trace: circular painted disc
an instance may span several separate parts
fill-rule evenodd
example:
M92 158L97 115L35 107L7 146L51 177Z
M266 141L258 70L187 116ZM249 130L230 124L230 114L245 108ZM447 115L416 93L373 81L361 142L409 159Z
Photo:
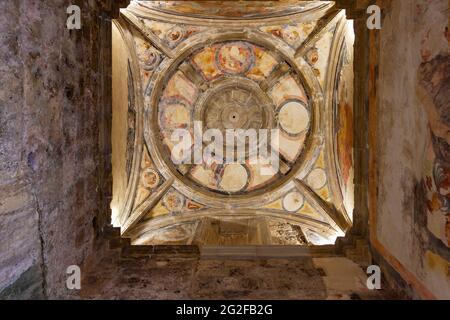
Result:
M220 182L220 188L228 192L236 192L242 190L247 184L248 177L248 173L246 169L243 165L239 164L229 164L225 166L221 181Z
M242 73L248 70L252 62L253 53L249 47L243 43L239 42L233 42L225 44L219 49L218 56L218 64L219 68L225 72L233 74L237 74Z
M290 101L282 106L279 112L279 121L281 126L283 130L290 134L296 135L304 131L309 127L309 123L310 119L308 111L302 103L294 101Z
M142 173L142 178L143 184L146 188L150 188L151 189L156 187L159 183L160 179L158 173L154 170L150 168L146 168Z
M316 190L318 190L324 187L327 181L326 173L325 173L324 169L320 168L316 168L308 175L307 180L308 185L312 188Z
M184 203L184 196L175 191L170 191L164 196L163 201L163 203L168 210L173 212L180 211L183 209Z
M304 199L303 195L298 192L290 192L284 197L283 201L283 205L284 209L290 212L295 212L299 210L303 205L304 203Z

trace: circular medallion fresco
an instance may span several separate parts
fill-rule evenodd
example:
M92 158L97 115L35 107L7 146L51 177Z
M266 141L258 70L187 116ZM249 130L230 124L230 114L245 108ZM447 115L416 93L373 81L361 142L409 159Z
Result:
M153 49L153 48L149 48L138 54L139 60L141 61L141 65L143 69L147 71L151 71L156 67L160 60L160 57L156 50Z
M217 65L221 71L231 74L239 74L244 72L248 70L252 63L254 58L252 50L245 43L239 42L233 42L222 45L217 52Z
M143 185L147 188L152 189L158 186L160 179L159 174L154 170L150 168L146 168L142 173L142 177Z
M290 212L295 212L302 208L302 207L304 203L304 198L302 194L298 192L294 191L289 193L284 197L282 202L283 206L284 209Z
M295 69L290 67L282 74L273 72L282 64L286 66L287 62L266 48L244 41L228 41L203 47L181 61L173 68L157 96L157 101L152 131L157 133L155 139L160 157L172 174L186 184L196 186L205 191L235 196L250 195L261 190L265 191L290 179L300 167L301 155L312 126L312 110L300 77ZM287 199L285 205L293 211L301 201L297 198Z
M185 200L183 196L177 192L173 190L170 191L164 195L163 199L163 203L164 205L169 211L174 212L178 212L182 210L183 209Z

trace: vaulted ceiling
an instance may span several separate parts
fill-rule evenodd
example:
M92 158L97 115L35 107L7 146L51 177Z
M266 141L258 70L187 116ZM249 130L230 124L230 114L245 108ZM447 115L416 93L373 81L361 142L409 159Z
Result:
M113 222L137 244L155 243L254 244L330 244L351 226L353 205L353 51L353 35L350 21L346 20L344 11L335 8L332 1L252 1L235 3L215 1L134 1L113 24ZM270 146L279 150L279 167L266 167L265 173L261 175L261 164L252 160L252 152L246 153L243 163L221 163L213 161L190 164L180 163L172 157L174 145L170 138L175 130L182 128L194 135L194 125L197 121L202 123L203 129L217 129L224 133L228 129L279 129L277 145Z

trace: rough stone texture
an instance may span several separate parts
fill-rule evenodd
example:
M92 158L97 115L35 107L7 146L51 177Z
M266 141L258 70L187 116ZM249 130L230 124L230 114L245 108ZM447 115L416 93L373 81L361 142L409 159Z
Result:
M12 284L1 292L1 299L20 300L38 299L42 299L45 297L42 288L42 276L41 265L38 264L31 267L26 271L22 273L18 279Z
M377 153L379 161L378 180L378 211L376 236L389 253L393 255L423 286L437 298L450 298L450 279L448 271L450 263L450 251L430 233L430 211L437 211L435 207L440 207L442 213L431 213L444 215L444 219L438 228L446 229L445 210L448 218L448 193L446 205L439 203L445 197L446 188L441 186L443 195L440 199L427 202L425 192L421 189L424 185L423 178L431 185L432 177L426 178L431 165L427 157L432 144L430 134L438 134L440 121L444 122L448 116L445 112L445 105L436 119L420 98L417 91L419 77L426 77L419 66L441 54L448 63L449 45L448 40L448 0L431 1L415 0L417 1L391 1L391 6L387 11L381 31L380 74L380 108L378 112L378 148ZM448 88L448 73L439 76L437 72L433 78L428 80L427 87ZM446 128L447 145L441 151L448 156L448 127ZM443 173L443 181L449 183L445 178L447 163L439 174ZM441 98L449 95L445 88L440 94ZM445 69L443 62L441 69Z
M0 228L2 241L0 241L0 279L2 287L8 286L17 279L19 278L22 273L33 266L37 266L40 271L41 260L39 243L38 224L38 214L34 206L34 200L31 193L30 186L20 181L14 181L12 185L1 186L1 201Z
M112 253L106 257L97 265L91 267L82 281L81 298L86 299L374 299L397 298L387 290L369 291L365 285L366 277L362 269L346 258L338 257L313 259L309 258L281 259L226 260L220 259L209 260L200 258L168 256L150 257L132 255L120 258Z
M311 259L286 260L280 259L271 259L269 260L227 260L223 261L219 260L200 260L193 278L191 298L233 299L235 298L256 299L324 299L326 296L326 289L319 271L314 266Z
M23 290L26 297L27 280L30 288L35 288L37 273L41 279L39 294L44 297L61 298L67 295L65 287L65 272L68 265L82 264L92 247L94 236L93 219L98 215L100 203L98 188L98 108L97 104L99 79L98 68L99 26L98 22L97 1L74 1L82 7L82 30L69 31L66 27L66 9L73 1L60 0L42 1L0 1L0 76L2 85L0 89L0 289L2 296L11 297L11 286L16 280L21 281L13 291ZM36 276L28 277L23 273L31 268Z
M8 88L2 85L0 91L0 196L0 228L1 232L0 257L0 288L4 288L17 279L21 274L32 266L39 262L40 258L37 225L38 214L35 209L31 186L24 176L23 167L19 164L22 157L22 150L16 146L21 145L24 133L22 124L24 116L20 107L23 102L23 79L22 64L19 55L19 47L18 34L20 30L20 26L17 22L19 18L20 7L18 2L5 2L0 2L0 35L0 60L2 61L0 69L0 78L2 84L8 83Z
M106 228L105 235L109 240L109 250L105 247L101 251L106 255L90 261L82 270L80 298L85 299L398 299L407 297L406 295L400 296L391 291L389 284L382 279L381 290L369 290L366 285L367 276L361 267L347 258L335 256L330 253L323 253L313 258L309 256L286 256L279 258L265 258L261 255L242 257L227 255L226 250L211 256L193 245L175 245L135 246L127 239L120 238L120 230L116 228Z

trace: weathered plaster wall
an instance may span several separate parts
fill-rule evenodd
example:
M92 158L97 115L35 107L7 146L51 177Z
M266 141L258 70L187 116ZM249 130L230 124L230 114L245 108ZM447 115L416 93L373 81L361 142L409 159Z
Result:
M416 0L414 1L391 1L391 6L387 11L381 30L381 41L379 85L380 108L378 114L378 148L377 152L379 161L377 230L376 235L381 244L387 250L381 254L392 254L400 263L417 280L423 296L430 294L438 298L450 298L450 279L449 270L450 252L448 248L449 200L448 194L449 160L448 117L449 77L448 7L450 3L446 0ZM440 137L440 143L436 143L436 137ZM437 162L440 167L436 170Z
M23 272L33 273L34 283L37 288L34 294L40 294L41 271L39 267L32 268L40 263L40 254L38 226L38 213L36 208L31 185L22 172L26 163L25 159L20 167L22 156L22 150L17 146L22 144L25 134L21 131L24 115L20 107L24 100L23 83L25 75L22 70L22 65L19 53L20 48L18 38L20 27L18 23L20 6L18 2L10 2L2 1L0 5L0 31L1 35L0 54L1 65L0 76L2 85L0 90L0 188L0 233L1 237L0 248L0 288L4 288L19 278ZM8 83L8 89L3 85Z
M0 88L0 297L64 297L68 293L65 286L65 272L68 265L82 264L92 247L95 236L94 227L100 206L98 182L98 87L99 83L98 70L99 37L97 1L76 1L82 8L82 30L69 31L66 27L66 9L73 1L59 0L41 1L0 1L0 76L2 84Z
M267 259L256 257L245 259L204 258L194 254L181 251L177 253L163 245L159 249L163 252L148 254L149 247L120 256L117 252L111 251L86 273L82 281L82 289L80 294L83 299L231 299L300 299L304 300L315 299L378 299L401 298L395 296L386 288L380 291L367 289L365 284L366 276L356 263L342 257L330 257L314 258L306 257ZM164 250L170 251L169 255L163 254Z

